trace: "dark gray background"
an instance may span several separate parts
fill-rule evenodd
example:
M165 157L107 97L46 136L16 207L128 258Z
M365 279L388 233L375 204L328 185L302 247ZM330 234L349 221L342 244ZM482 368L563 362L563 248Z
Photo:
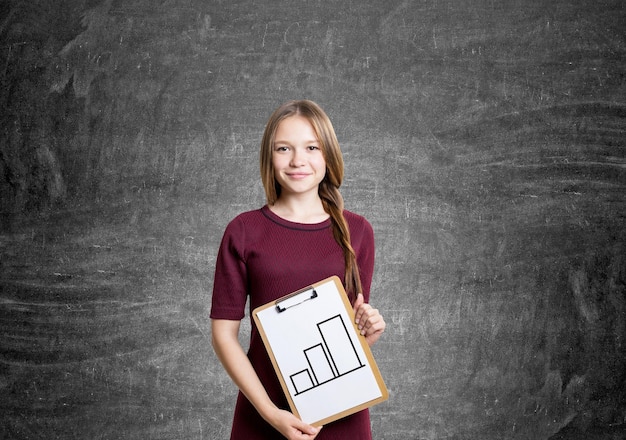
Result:
M225 224L238 213L265 203L258 173L258 144L270 111L287 99L308 98L319 102L332 118L347 161L343 190L347 208L367 216L375 229L378 255L371 301L385 316L389 328L373 351L391 394L389 401L371 410L376 439L622 439L626 430L626 286L625 240L626 8L621 0L315 1L77 1L8 1L0 3L0 232L0 437L15 439L220 439L228 435L236 390L211 351L209 313L214 257Z

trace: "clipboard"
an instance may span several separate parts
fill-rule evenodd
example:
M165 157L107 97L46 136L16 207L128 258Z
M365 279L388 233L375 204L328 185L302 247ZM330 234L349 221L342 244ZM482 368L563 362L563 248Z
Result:
M388 391L365 338L358 331L352 306L338 277L333 276L259 307L252 312L253 317L289 404L291 411L303 421L314 426L321 426L382 402L388 399Z

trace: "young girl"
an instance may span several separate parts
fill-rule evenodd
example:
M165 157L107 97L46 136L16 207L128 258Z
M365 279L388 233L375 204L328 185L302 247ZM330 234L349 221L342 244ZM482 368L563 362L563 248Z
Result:
M374 261L374 239L371 225L362 217L343 209L343 199L338 190L343 178L343 160L332 124L322 109L312 101L291 101L280 106L269 119L261 142L260 161L261 175L268 204L260 209L241 214L229 223L225 231L217 257L211 310L213 347L224 367L239 389L231 435L233 440L276 439L371 439L369 412L364 410L319 428L305 424L288 410L288 404L257 329L253 321L247 356L238 340L240 321L245 316L245 305L248 298L250 310L333 275L340 276L353 304L359 329L371 346L385 330L385 323L379 312L368 304Z

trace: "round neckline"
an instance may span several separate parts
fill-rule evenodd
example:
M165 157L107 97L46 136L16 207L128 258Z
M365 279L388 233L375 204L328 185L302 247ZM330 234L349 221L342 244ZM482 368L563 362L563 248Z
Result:
M291 229L306 230L318 230L325 229L330 226L331 222L330 217L325 220L321 222L315 223L304 223L294 222L281 217L270 209L268 205L266 205L261 208L261 212L269 219L275 223L280 225Z

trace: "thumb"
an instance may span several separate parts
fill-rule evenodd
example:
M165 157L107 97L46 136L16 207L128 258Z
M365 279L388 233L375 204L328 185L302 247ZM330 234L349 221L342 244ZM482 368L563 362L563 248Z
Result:
M364 297L362 293L358 293L357 297L354 303L353 307L355 311L364 303Z
M307 424L301 421L300 422L297 427L302 433L307 434L312 436L318 434L321 429L321 427L315 427Z

